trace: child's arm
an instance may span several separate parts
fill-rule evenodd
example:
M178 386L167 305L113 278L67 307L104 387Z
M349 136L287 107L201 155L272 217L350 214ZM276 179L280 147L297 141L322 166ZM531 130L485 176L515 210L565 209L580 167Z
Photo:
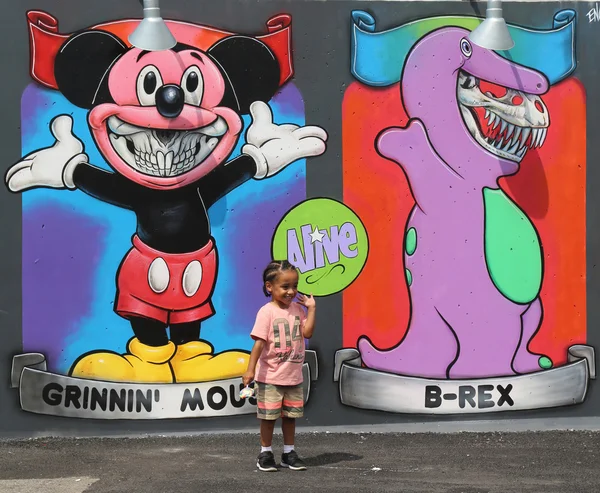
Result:
M311 338L313 334L315 325L316 303L312 295L308 297L303 295L299 295L298 299L300 304L306 307L308 312L306 320L303 329L303 337L307 339Z
M269 330L271 323L269 311L266 304L257 314L254 326L251 332L250 337L255 340L250 356L247 370L242 378L244 385L247 385L254 380L257 364L263 350L269 338Z
M251 353L246 373L242 376L243 384L246 386L254 380L256 367L259 358L263 350L265 341L261 339L256 339L253 347Z

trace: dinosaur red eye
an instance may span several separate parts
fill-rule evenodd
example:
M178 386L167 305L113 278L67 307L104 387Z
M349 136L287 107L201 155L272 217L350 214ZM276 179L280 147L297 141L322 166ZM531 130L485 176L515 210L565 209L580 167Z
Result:
M507 89L503 86L495 84L489 81L481 80L480 83L480 89L482 93L487 95L489 92L493 97L498 98L504 97L507 93Z
M539 112L544 113L544 107L541 102L536 100L534 104L536 108Z

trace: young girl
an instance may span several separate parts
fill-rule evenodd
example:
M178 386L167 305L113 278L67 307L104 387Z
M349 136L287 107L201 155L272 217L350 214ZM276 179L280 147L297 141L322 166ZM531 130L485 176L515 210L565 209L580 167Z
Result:
M284 444L284 449L281 459L281 466L296 470L306 470L305 465L294 450L295 426L295 419L302 417L304 404L302 367L304 362L305 338L311 338L314 330L316 305L312 295L308 297L297 293L298 272L292 264L285 260L270 262L263 274L263 289L267 297L271 296L271 301L259 310L251 336L255 341L251 354L247 371L242 378L245 386L255 379L257 386L257 415L261 422L260 431L261 451L257 459L257 467L262 471L278 471L271 446L275 422L281 415ZM300 304L307 308L306 315ZM297 294L299 303L293 301Z

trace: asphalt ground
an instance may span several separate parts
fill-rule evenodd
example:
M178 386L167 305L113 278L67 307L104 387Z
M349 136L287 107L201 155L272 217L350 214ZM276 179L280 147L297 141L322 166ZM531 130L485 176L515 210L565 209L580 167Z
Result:
M296 449L309 467L307 471L295 472L285 469L273 473L257 472L258 438L256 434L226 434L185 437L109 438L75 439L61 438L0 442L0 492L31 493L127 492L132 493L224 492L297 491L315 492L498 493L598 493L600 489L600 432L584 431L553 431L549 432L491 433L389 433L381 434L329 433L302 433L297 436ZM274 441L274 451L278 461L282 450L281 434Z

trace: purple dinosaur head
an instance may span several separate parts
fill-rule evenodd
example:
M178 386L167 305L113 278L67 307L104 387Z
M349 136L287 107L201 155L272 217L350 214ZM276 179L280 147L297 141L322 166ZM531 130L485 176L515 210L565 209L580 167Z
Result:
M416 44L406 60L402 78L402 97L408 116L422 121L434 148L447 164L465 178L488 181L517 172L521 161L528 150L542 145L550 122L547 108L539 96L548 90L548 81L541 73L518 65L489 50L474 45L467 38L469 31L459 28L442 28L426 36ZM507 92L500 96L482 90L483 81L504 87Z

